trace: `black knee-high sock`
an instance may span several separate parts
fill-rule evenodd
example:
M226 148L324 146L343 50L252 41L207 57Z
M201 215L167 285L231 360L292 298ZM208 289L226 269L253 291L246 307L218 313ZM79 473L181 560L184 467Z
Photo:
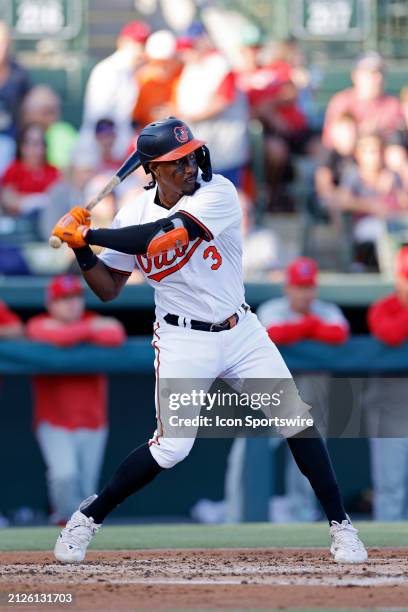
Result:
M153 457L147 444L145 444L132 451L119 467L110 481L94 501L81 512L89 517L92 517L97 524L102 523L106 516L129 496L137 491L153 480L163 468L160 467Z
M288 444L294 458L300 470L308 479L327 517L329 523L334 520L340 522L347 519L342 499L331 462L326 446L315 426L308 428L299 434L287 439Z

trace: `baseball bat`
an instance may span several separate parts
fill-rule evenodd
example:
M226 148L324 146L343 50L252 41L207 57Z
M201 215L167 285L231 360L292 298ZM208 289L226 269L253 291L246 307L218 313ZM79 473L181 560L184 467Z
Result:
M132 173L142 165L137 151L135 150L125 161L115 174L93 199L84 207L88 210L91 211L101 200L112 192L114 188L120 184L124 180ZM57 249L61 247L62 243L61 239L57 236L53 235L49 238L49 245L53 248Z

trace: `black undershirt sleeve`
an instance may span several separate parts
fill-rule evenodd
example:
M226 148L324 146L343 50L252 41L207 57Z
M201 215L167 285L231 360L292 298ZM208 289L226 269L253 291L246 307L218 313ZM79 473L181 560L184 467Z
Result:
M85 239L88 244L93 245L110 248L119 252L130 254L145 254L147 250L148 245L152 239L159 231L168 227L172 229L171 221L174 219L181 219L185 228L187 229L190 241L194 240L199 237L206 238L204 229L197 224L194 220L181 213L176 213L169 217L150 223L125 227L116 229L101 229L89 230Z
M197 238L201 238L208 239L205 229L188 216L180 212L181 213L176 213L170 217L170 219L174 218L176 219L178 218L182 220L185 228L187 229L190 241L194 240Z

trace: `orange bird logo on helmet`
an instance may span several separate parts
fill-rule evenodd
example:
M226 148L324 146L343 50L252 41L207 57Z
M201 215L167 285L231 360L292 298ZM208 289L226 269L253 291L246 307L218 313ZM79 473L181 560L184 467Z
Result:
M183 125L179 126L176 126L173 131L176 139L178 142L183 143L187 142L189 138L189 132L187 126Z

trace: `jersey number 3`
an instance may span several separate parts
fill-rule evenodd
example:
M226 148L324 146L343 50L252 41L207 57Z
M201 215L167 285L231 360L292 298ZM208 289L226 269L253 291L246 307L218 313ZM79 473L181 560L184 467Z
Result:
M220 254L215 246L209 246L204 250L203 254L203 258L206 259L211 256L211 260L214 262L211 266L211 270L216 270L221 266L222 262L222 258Z

